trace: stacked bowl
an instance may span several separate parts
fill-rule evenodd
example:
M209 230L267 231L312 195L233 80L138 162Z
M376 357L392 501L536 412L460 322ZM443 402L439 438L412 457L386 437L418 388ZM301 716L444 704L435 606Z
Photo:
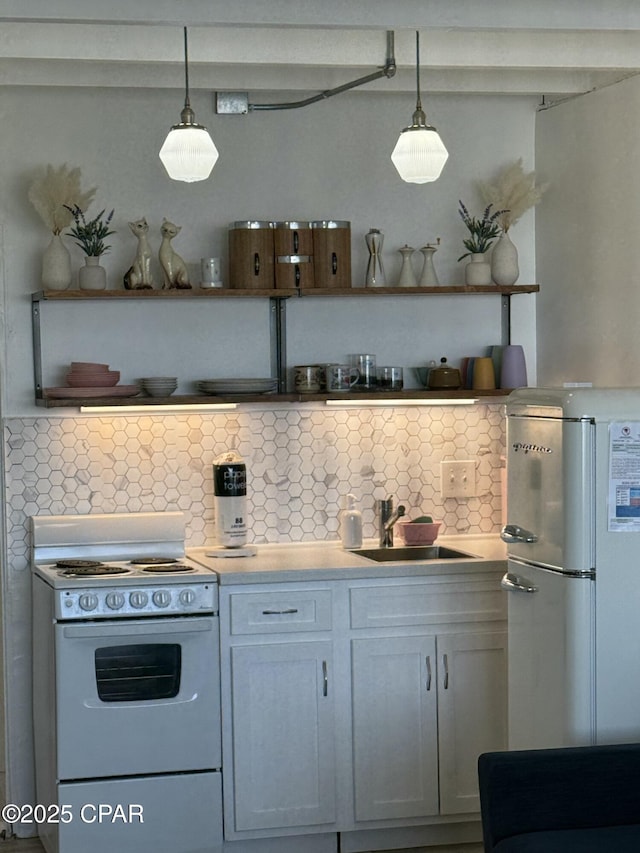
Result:
M176 377L150 377L140 379L140 384L147 395L154 397L168 397L176 390L178 382Z
M116 386L120 378L120 371L110 370L108 365L104 364L81 362L72 362L69 370L66 376L66 382L69 387L80 388L104 388Z

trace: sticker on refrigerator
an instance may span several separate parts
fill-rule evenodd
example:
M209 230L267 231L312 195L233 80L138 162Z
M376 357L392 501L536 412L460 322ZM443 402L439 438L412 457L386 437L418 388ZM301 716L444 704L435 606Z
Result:
M609 531L640 531L640 423L636 422L611 423L609 430L609 520L608 527Z

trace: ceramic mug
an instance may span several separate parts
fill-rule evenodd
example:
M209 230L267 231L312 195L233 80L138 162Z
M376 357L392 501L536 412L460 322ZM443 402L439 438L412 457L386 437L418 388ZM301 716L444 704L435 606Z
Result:
M403 389L403 367L385 366L377 369L377 381L379 390L395 391L399 391Z
M492 357L477 357L474 362L472 384L473 390L492 390L496 388L494 366Z
M295 391L301 393L318 393L321 389L322 369L320 365L308 365L304 366L298 366L294 367L294 383Z
M343 392L351 390L359 378L359 372L356 368L345 365L333 364L327 366L326 376L327 390L331 392Z
M527 373L525 357L522 345L506 345L502 351L502 358L500 384L500 388L509 389L523 387L527 387Z

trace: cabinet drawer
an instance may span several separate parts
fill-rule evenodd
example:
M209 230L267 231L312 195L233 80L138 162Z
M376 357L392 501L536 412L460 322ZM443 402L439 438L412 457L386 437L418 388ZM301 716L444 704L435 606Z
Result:
M332 626L332 606L330 590L309 590L239 593L233 593L230 598L231 634L263 634L330 630Z
M402 585L398 584L354 587L350 589L350 619L352 628L409 626L413 625L500 620L506 619L506 596L495 579L477 579L458 583L433 583Z

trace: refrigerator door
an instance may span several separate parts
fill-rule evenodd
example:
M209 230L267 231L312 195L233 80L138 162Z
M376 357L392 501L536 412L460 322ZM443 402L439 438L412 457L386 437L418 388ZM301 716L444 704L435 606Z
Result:
M574 577L509 560L507 574L503 577L502 586L508 593L508 647L509 749L526 749L591 744L595 737L595 699L594 694L595 644L594 612L595 604L595 581L589 577Z
M507 422L507 475L508 517L501 537L507 543L509 556L538 565L575 573L594 571L593 537L594 523L593 485L594 481L594 426L589 419L572 419L509 414Z

